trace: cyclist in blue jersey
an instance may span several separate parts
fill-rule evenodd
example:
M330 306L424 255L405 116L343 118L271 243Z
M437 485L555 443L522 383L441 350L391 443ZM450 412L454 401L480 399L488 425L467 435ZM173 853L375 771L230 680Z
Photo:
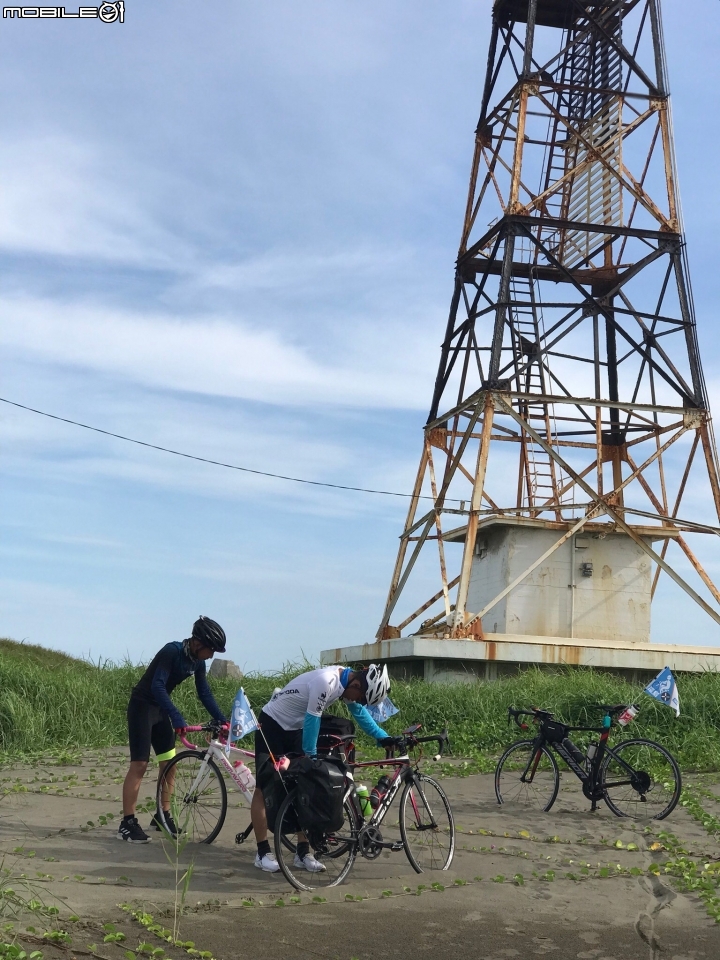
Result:
M316 754L322 714L327 706L341 699L362 730L378 741L387 740L387 733L372 719L366 705L377 705L387 697L390 686L387 667L371 664L367 669L356 671L340 666L323 667L300 675L275 692L258 717L259 729L255 734L256 774L257 782L251 806L251 816L257 843L255 866L267 872L275 872L280 869L267 840L268 827L263 790L269 790L274 783L270 753L277 759L289 753L312 755ZM313 872L325 871L325 866L311 855L309 844L303 835L299 835L294 866Z
M131 763L123 785L123 816L116 838L133 843L147 843L150 839L140 825L135 814L139 789L149 761L151 745L159 762L159 777L175 753L175 736L185 732L187 723L169 696L173 690L190 676L194 676L198 698L213 718L222 723L228 722L215 700L207 681L205 661L212 658L215 653L225 653L226 637L222 627L210 618L202 616L193 625L192 636L185 640L166 644L156 655L132 691L127 712ZM163 799L163 820L172 834L178 831L169 812L170 795ZM159 809L152 819L150 827L161 830Z

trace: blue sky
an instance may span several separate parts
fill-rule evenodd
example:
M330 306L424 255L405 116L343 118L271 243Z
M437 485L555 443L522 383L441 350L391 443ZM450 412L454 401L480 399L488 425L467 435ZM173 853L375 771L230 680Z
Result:
M141 439L256 468L339 483L408 490L414 478L448 306L489 36L490 0L351 0L251 3L246 0L126 0L126 23L0 20L0 396ZM319 649L371 639L381 614L405 507L397 500L303 487L183 461L3 407L0 411L0 634L99 657L146 659L162 642L183 637L199 612L215 617L227 628L231 657L247 668L269 668ZM665 18L681 187L705 369L716 408L718 270L715 94L719 81L720 3L694 0L692 21L681 3L665 1ZM655 639L719 643L717 629L669 588L657 604ZM697 546L711 572L720 573L711 543Z

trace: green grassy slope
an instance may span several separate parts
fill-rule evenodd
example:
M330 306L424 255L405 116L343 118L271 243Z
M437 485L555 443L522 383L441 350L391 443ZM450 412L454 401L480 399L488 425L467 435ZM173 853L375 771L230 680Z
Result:
M614 677L579 668L553 674L531 669L516 677L492 683L440 685L417 681L393 684L392 698L402 712L386 725L391 733L414 721L421 721L428 732L448 724L455 755L489 756L522 735L515 726L507 726L507 707L536 705L550 709L569 723L599 722L599 715L588 708L593 703L636 702L641 713L624 735L650 737L666 745L688 769L720 769L720 674L680 675L679 680L682 714L677 721L672 711L642 694L641 688ZM0 751L14 755L67 748L111 746L126 743L125 713L130 691L143 669L128 663L95 665L40 648L0 641ZM282 685L303 666L290 667L274 675L248 675L242 683L257 713L276 687ZM173 697L190 723L206 720L190 680L176 690ZM221 707L228 713L237 687L236 681L210 681Z

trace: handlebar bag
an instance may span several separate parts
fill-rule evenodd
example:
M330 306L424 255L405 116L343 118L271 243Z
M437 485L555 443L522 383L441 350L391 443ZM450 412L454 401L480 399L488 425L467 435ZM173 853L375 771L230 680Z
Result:
M322 758L304 757L292 762L291 769L297 780L296 808L301 826L311 834L335 832L343 826L344 820L343 801L346 789L345 765L338 759L330 756Z
M356 729L354 723L348 719L337 716L324 714L321 719L318 741L318 750L322 755L338 756L347 763L355 763L355 750L354 746L348 749L348 744L335 744L330 740L330 736L341 737L354 735Z

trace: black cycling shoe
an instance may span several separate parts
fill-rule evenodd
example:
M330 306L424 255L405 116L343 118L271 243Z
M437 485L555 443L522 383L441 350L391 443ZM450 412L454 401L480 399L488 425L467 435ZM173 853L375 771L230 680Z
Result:
M144 831L135 816L123 819L120 824L116 835L117 839L132 843L146 843L150 842L150 838Z
M170 812L164 812L162 820L160 818L158 813L156 812L150 823L150 829L154 828L158 831L167 830L171 835L174 838L183 833L183 829L178 829Z

